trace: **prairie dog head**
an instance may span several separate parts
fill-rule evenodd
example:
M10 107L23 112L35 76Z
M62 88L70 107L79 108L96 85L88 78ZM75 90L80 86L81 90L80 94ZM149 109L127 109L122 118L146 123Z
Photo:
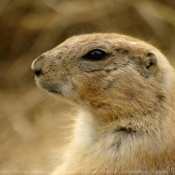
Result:
M154 47L144 42L131 37L117 34L88 34L71 37L53 49L43 54L34 61L32 65L32 70L35 72L37 85L42 88L69 102L71 102L85 107L91 110L97 115L115 118L132 115L137 113L145 115L148 113L155 112L164 102L168 100L172 87L171 82L173 69L169 64L165 57Z

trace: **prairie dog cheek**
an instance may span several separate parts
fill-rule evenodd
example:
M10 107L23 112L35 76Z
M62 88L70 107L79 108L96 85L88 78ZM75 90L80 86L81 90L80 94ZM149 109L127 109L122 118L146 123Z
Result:
M67 82L65 83L63 83L60 88L61 91L64 96L68 97L74 93L73 89L74 89L71 83Z

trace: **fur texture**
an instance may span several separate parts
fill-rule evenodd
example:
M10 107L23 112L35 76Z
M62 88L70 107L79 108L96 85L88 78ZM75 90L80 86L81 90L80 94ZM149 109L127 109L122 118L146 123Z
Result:
M50 92L59 98L75 105L78 111L73 133L73 138L65 151L62 164L57 166L52 175L66 175L64 174L80 175L85 174L90 175L94 173L103 175L126 174L130 173L135 174L171 174L175 173L175 74L173 69L163 54L158 49L147 43L134 38L118 34L88 34L71 37L52 50L43 54L33 62L32 68L36 75L36 82L38 86ZM105 52L107 56L103 59L99 60L88 60L83 57L88 53L97 49Z

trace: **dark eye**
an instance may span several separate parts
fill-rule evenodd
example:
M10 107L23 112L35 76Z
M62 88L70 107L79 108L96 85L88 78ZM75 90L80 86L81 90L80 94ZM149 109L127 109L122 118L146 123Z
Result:
M101 50L93 50L91 51L84 56L82 57L85 59L90 60L94 61L92 60L96 61L104 59L109 55L107 53Z

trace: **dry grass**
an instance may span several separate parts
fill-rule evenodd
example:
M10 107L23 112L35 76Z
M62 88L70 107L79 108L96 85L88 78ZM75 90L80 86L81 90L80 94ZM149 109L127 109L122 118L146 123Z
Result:
M73 116L73 110L67 105L50 98L47 94L37 89L34 80L34 76L30 69L30 66L33 60L42 53L54 47L67 38L73 35L85 33L100 32L116 32L130 35L138 37L153 43L159 47L168 57L175 66L175 59L173 58L175 53L175 2L172 0L167 1L163 0L159 0L155 1L151 0L134 0L130 1L126 0L39 0L1 0L0 3L0 122L0 173L13 174L34 174L34 172L27 170L47 170L51 172L54 158L56 150L63 144L64 146L66 136L70 135L70 131L64 128L72 122L69 120L68 113ZM47 174L48 172L35 173L36 174Z

